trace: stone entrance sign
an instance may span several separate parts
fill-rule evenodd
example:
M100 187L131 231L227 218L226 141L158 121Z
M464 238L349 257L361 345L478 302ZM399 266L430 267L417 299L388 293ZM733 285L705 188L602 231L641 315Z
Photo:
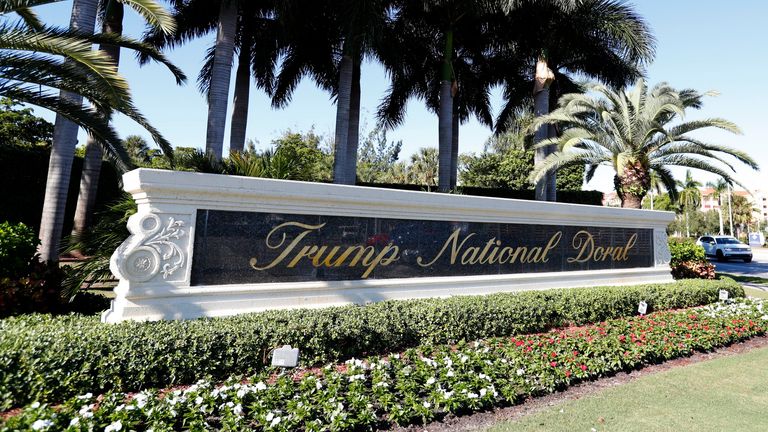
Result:
M130 237L114 252L110 268L120 280L111 309L102 315L103 321L174 319L227 315L275 308L312 307L395 299L473 294L559 287L670 281L665 226L673 219L672 213L406 191L192 173L139 169L124 175L124 186L138 203L139 212L129 220Z

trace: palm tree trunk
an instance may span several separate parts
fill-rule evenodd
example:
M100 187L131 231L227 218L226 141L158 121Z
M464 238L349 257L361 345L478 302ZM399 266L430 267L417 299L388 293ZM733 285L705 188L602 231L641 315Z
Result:
M689 217L688 212L686 209L685 215L686 233L686 237L690 237L689 222Z
M39 252L42 260L57 262L64 221L67 197L75 148L77 143L78 126L60 114L56 114L52 147L49 163L44 202L39 235L41 242ZM93 34L97 9L97 0L74 0L70 23L70 29L87 35ZM75 104L82 104L82 97L71 93L62 91L59 97Z
M557 171L551 171L545 176L546 186L546 200L552 202L557 202L557 187L556 183L557 177ZM548 138L554 138L558 135L554 125L548 125ZM555 152L555 145L548 145L545 152L547 156ZM552 104L549 105L552 107Z
M361 58L356 54L353 64L353 76L351 85L350 100L349 125L347 143L347 149L345 174L346 184L355 184L357 177L357 163L359 140L360 116L360 98Z
M538 117L549 113L549 87L555 77L549 68L546 60L542 57L537 62L534 80L534 116ZM546 201L548 198L548 187L549 177L545 176L535 184L535 200ZM545 125L541 127L535 132L534 139L534 144L544 140L549 136L549 127ZM544 148L539 148L535 150L534 159L534 164L539 165L547 156L548 149Z
M345 53L340 60L337 105L335 139L334 166L334 183L339 184L350 184L347 178L346 167L347 167L349 127L350 117L352 84L354 72L354 65L352 57L349 52L351 49L351 43L347 40L344 44L344 49Z
M724 235L724 224L722 206L722 200L720 196L718 196L718 205L719 225L719 233L720 235Z
M250 82L251 75L250 70L250 64L251 48L248 42L243 41L238 58L238 65L236 73L234 94L233 109L231 120L230 144L229 148L230 152L240 152L243 150L246 137L246 130L248 118Z
M453 55L453 34L452 30L448 30L445 35L445 42L440 92L439 111L439 153L438 190L441 192L447 192L451 189L452 149L453 141L452 137L453 125L453 106L452 83L453 74L451 62Z
M206 144L206 151L218 159L222 159L223 146L230 82L230 78L234 48L234 39L236 32L238 13L237 0L223 0L221 4L214 54L214 58L211 75L211 82L208 95L208 110Z
M102 144L96 141L93 136L89 135L87 143L80 183L79 194L75 214L73 230L73 235L80 236L90 224L96 200L103 156ZM111 0L108 4L102 29L102 33L118 35L122 35L124 8L123 4L115 0ZM120 53L120 48L114 45L102 44L99 49L106 54L116 67L119 65Z
M452 136L451 159L451 177L450 188L455 191L457 183L458 165L459 135L459 118L454 106L454 112L452 116Z

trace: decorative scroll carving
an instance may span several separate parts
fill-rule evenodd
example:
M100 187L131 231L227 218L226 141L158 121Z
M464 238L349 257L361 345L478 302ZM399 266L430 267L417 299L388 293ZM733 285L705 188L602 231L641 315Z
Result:
M669 250L667 236L665 231L656 229L654 232L654 248L655 262L656 266L661 266L670 264L671 259L671 254Z
M121 278L136 282L145 282L160 274L166 280L185 267L188 261L185 246L188 242L188 232L185 228L186 222L177 217L150 213L135 215L129 219L128 228L132 235L113 253L111 270Z

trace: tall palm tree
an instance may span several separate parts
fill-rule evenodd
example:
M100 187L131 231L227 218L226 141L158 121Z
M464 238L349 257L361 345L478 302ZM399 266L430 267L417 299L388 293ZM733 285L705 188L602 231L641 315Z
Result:
M334 183L354 184L356 179L357 151L359 143L360 89L361 66L363 59L377 56L377 47L386 42L382 37L382 30L389 15L393 0L312 0L292 0L283 2L278 9L284 36L281 41L283 52L282 66L277 78L272 105L277 108L285 106L290 100L295 87L304 76L311 76L320 87L330 92L336 98L336 118L334 138Z
M515 36L515 44L500 40L494 56L500 64L495 69L503 72L500 82L504 90L505 103L497 117L496 133L503 132L511 115L525 105L532 104L536 115L546 114L556 107L559 96L565 93L580 91L574 80L574 76L585 76L618 87L625 86L642 75L642 67L653 58L655 42L648 26L631 5L613 0L519 0L506 3L506 19L500 23L507 28L524 29ZM555 201L556 197L555 172L550 172L536 186L536 199ZM535 130L534 143L557 135L557 131L551 125ZM537 148L534 160L538 163L555 150L553 146ZM498 30L493 33L505 37L510 32ZM521 72L519 65L522 59L527 63ZM533 86L529 79L533 75Z
M90 8L90 3L77 1L73 5L73 30L62 30L45 26L29 8L41 4L50 3L50 0L0 1L0 12L5 20L13 12L20 12L22 23L0 23L0 95L19 101L50 109L58 114L59 132L54 134L40 234L42 242L40 253L43 260L57 260L75 141L71 136L73 131L76 138L77 126L82 127L106 144L107 155L118 161L121 168L130 164L118 136L102 115L111 109L123 113L136 121L161 141L161 136L133 106L126 81L117 74L114 66L103 53L90 50L93 43L108 43L145 52L152 59L173 67L160 53L148 46L132 40L112 35L92 35L82 31L93 25L96 10ZM87 110L82 107L82 96L92 102L95 110ZM72 121L75 127L67 126L65 119ZM63 92L58 96L53 93L54 89Z
M650 175L649 189L648 192L650 205L650 209L654 211L654 195L658 195L663 194L664 186L657 172L653 170Z
M236 6L237 19L231 60L237 57L237 67L235 73L234 95L229 144L229 152L239 152L243 150L246 138L251 79L254 78L257 87L271 95L274 78L274 72L278 56L277 38L280 31L273 0L238 2ZM219 19L222 6L221 1L199 0L172 0L173 17L178 24L178 30L171 36L154 29L145 34L144 40L160 48L171 48L216 30L222 29ZM216 60L217 52L222 53L222 49L219 45L221 41L217 34L217 40L208 51L198 77L198 87L211 100L211 91L219 88L223 85L222 80L230 78L221 71L221 59ZM212 127L221 128L215 133L221 133L222 144L225 122L219 122L209 126L210 131ZM208 150L214 148L207 145ZM220 159L223 154L217 154Z
M694 179L690 170L686 170L686 174L685 181L677 181L676 184L680 187L679 200L682 212L684 216L686 229L686 237L690 237L689 219L691 211L700 207L702 195L700 190L702 183Z
M627 90L608 87L601 84L591 84L587 86L588 93L569 94L562 97L558 109L534 120L531 130L550 124L559 126L563 131L561 136L541 141L536 147L556 144L558 149L535 168L530 177L532 182L537 182L547 173L562 167L580 164L587 164L587 182L591 179L599 165L608 165L615 171L614 185L624 207L639 208L650 186L650 173L655 170L670 194L674 194L675 181L669 169L672 165L699 169L717 174L729 182L736 182L732 176L735 168L724 156L730 156L754 169L758 169L756 162L747 154L731 147L705 142L688 134L706 128L716 128L738 134L741 130L733 123L721 118L686 121L680 121L688 108L700 109L704 95L692 90L676 90L663 82L649 89L643 79L638 79L633 89Z
M724 236L724 225L723 210L722 208L723 204L722 199L726 194L729 190L729 185L725 179L721 178L714 182L707 182L706 186L713 189L713 198L717 199L718 203L719 229L719 234Z
M73 234L80 235L87 227L94 209L103 157L102 144L92 135L88 137L80 183L80 187L75 214L73 229ZM128 2L129 6L143 15L148 24L152 25L160 32L171 35L175 30L175 23L173 19L165 9L153 0L134 0ZM100 0L99 5L102 27L102 34L122 36L124 10L123 2L119 0ZM107 55L116 68L119 64L120 54L120 47L112 44L102 44L99 49ZM162 140L157 143L161 146L164 155L171 161L173 156L173 149ZM184 80L183 74L176 74L177 80ZM107 120L111 117L110 113L105 114Z
M389 128L402 124L408 100L413 97L423 100L428 108L438 115L438 147L440 171L439 189L444 192L456 187L460 124L466 122L472 114L483 124L491 128L493 121L490 106L489 90L492 83L493 69L487 59L491 48L488 21L500 10L494 2L467 2L434 0L425 2L402 2L387 27L386 46L380 47L379 56L391 78L392 84L378 110L378 118ZM441 38L436 43L435 35Z

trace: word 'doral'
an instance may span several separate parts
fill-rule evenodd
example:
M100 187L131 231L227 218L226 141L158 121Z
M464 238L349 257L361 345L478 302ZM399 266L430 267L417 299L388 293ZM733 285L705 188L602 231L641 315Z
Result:
M254 270L263 271L277 267L294 268L302 262L307 262L316 268L360 267L363 271L360 278L365 279L379 266L387 266L401 259L400 246L390 243L379 248L369 245L336 246L309 244L303 244L306 237L324 227L325 223L314 225L297 222L286 222L274 227L266 236L265 243L268 248L279 252L269 263L261 263L257 257L250 258L250 265ZM422 267L430 267L442 258L447 260L451 265L486 265L522 263L527 264L548 263L549 255L560 243L563 235L561 231L554 232L549 238L546 244L539 246L505 246L502 241L494 237L477 246L469 243L477 233L461 234L461 229L455 229L443 243L436 255L428 257L420 256L416 257L416 264ZM570 242L577 255L567 259L567 263L584 263L590 261L627 261L629 252L637 242L637 234L632 234L623 246L605 246L597 244L593 235L583 230L576 233Z

